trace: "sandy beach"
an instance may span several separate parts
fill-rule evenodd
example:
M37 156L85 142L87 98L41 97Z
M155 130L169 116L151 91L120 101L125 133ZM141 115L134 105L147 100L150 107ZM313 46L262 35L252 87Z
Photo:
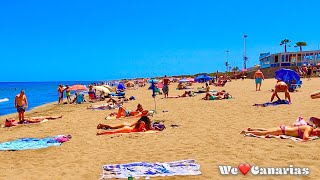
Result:
M60 146L37 150L32 150L8 152L0 152L2 172L0 178L9 180L26 179L98 179L102 171L102 166L106 164L125 163L141 161L154 162L164 162L188 159L195 159L201 166L202 175L196 176L183 176L150 178L154 179L287 179L298 178L293 176L254 176L250 174L233 176L221 176L217 165L231 165L236 167L241 163L254 164L263 167L287 167L291 165L310 168L310 174L302 179L320 179L319 156L316 152L320 141L296 142L290 140L270 139L261 139L241 136L240 132L249 127L261 127L266 128L279 126L281 124L291 125L300 115L309 120L310 116L320 117L320 99L311 99L310 94L319 88L320 78L313 78L312 80L302 79L303 83L302 88L297 92L291 94L293 104L274 107L254 107L254 103L264 103L270 101L271 91L275 84L275 79L268 79L263 82L261 91L255 91L254 80L250 79L229 82L223 87L210 86L212 90L226 90L235 98L230 100L210 101L200 100L205 94L200 94L194 97L171 99L162 99L163 95L156 96L157 113L150 119L155 120L164 120L167 128L162 132L155 134L142 134L108 135L96 136L98 123L114 125L126 122L132 122L138 119L104 120L109 114L117 110L85 110L90 103L75 105L56 105L56 103L48 104L34 109L26 113L27 116L56 115L63 115L63 118L39 124L29 125L0 129L0 143L24 137L35 137L39 138L64 134L71 134L74 138ZM125 93L129 96L134 95L137 99L124 105L131 110L135 109L137 104L141 103L145 109L154 110L154 100L151 96L151 91L146 87L136 90L129 90ZM169 96L182 95L184 91L176 90L177 83L172 83L170 87ZM0 117L2 123L6 117L13 117L17 118L17 114ZM193 84L194 89L203 85L201 84ZM179 127L173 128L169 126L176 123ZM280 97L284 97L284 93L280 93Z

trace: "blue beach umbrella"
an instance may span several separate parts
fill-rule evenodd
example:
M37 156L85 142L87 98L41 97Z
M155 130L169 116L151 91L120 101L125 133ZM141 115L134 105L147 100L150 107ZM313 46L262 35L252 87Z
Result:
M120 83L119 83L117 87L118 90L122 90L126 88L125 87L124 84Z
M292 83L292 80L295 80L296 82L300 81L300 77L298 73L297 72L290 69L287 69L283 68L275 72L275 79L278 79L283 81L287 83L288 82Z
M154 99L156 96L155 91L156 87L153 80L151 82L152 96Z
M204 74L202 75L201 75L195 78L195 81L198 82L206 82L212 80L213 78Z

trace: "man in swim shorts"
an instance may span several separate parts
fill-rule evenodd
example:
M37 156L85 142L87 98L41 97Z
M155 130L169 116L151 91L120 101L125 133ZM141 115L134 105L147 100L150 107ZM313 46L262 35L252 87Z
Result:
M58 92L58 104L63 103L63 92L64 90L62 85L60 84L57 90Z
M163 81L163 85L164 83L163 89L162 89L166 99L168 97L169 87L169 81L170 81L165 74Z
M70 88L67 83L65 90L66 91L66 95L68 103L71 103L71 97L69 96L71 96L70 92Z
M260 91L261 86L262 82L263 79L264 81L264 76L262 72L261 73L260 69L256 71L254 75L254 77L256 85L256 91Z
M28 103L27 98L25 94L25 91L23 90L21 90L20 94L17 94L15 98L15 107L17 110L19 117L19 122L22 123L24 119L24 113L27 108L28 108Z
M281 80L279 78L275 87L275 89L271 97L271 102L273 102L275 96L279 99L277 100L281 100L279 96L278 97L278 92L284 92L285 94L285 101L287 98L290 104L291 102L291 97L290 97L288 85L284 82Z

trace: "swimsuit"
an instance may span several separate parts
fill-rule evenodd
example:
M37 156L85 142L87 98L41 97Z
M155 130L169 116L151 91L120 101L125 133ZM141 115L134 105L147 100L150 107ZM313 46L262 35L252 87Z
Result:
M216 98L216 97L212 95L213 96L210 96L209 100L215 100Z
M129 115L130 117L130 112L127 110L125 110L127 118Z
M70 96L70 91L66 91L66 95L67 97Z
M301 139L303 139L303 134L304 134L301 130L299 126L298 127L298 137ZM285 125L281 125L280 128L284 136L285 134L286 136L285 132L285 128L286 126Z
M25 112L25 105L21 106L18 106L17 104L17 112Z
M303 139L303 133L300 128L299 126L298 129L298 137L301 139Z
M256 78L255 80L256 84L262 84L262 78Z
M168 85L164 85L162 91L163 89L163 93L167 94L169 91L169 86Z

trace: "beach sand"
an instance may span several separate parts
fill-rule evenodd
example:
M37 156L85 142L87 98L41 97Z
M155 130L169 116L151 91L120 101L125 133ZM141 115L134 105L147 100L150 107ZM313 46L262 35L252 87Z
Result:
M270 139L264 139L244 137L238 133L249 127L261 127L266 128L279 126L281 124L291 125L300 114L308 120L311 116L320 117L320 99L311 99L310 94L319 88L320 78L315 78L309 81L303 78L303 84L299 92L291 93L293 104L274 107L254 107L254 103L264 103L270 101L271 91L275 84L275 79L269 79L264 81L260 92L255 91L254 80L250 79L229 82L223 87L210 87L216 90L227 90L235 99L216 101L207 101L201 100L204 94L189 98L167 99L160 99L164 96L159 94L156 98L157 112L151 120L165 120L166 129L160 133L154 134L142 134L108 135L96 136L98 122L113 125L125 122L132 122L138 119L104 120L108 114L115 111L85 110L91 104L71 105L57 105L51 104L36 108L25 114L29 116L52 115L63 115L63 118L40 124L30 125L23 125L16 127L0 129L0 142L8 141L24 137L36 137L40 138L62 134L71 134L74 138L60 146L37 150L32 150L9 152L0 152L0 164L2 171L0 179L98 179L102 170L102 166L106 164L125 163L141 161L154 162L165 162L186 159L196 159L201 166L202 175L196 176L183 176L150 178L154 179L286 179L299 178L292 176L255 176L251 175L221 176L217 165L230 165L236 167L241 163L254 164L263 167L288 167L292 165L296 167L310 167L310 174L302 179L316 179L320 178L319 156L317 152L320 141L304 142L295 142L290 140ZM132 94L138 99L124 105L129 109L134 110L137 104L141 103L145 109L154 110L154 100L151 96L151 91L145 87L137 90L126 91L129 98ZM184 91L175 90L177 84L173 83L170 87L170 96L182 95ZM170 127L171 124L179 124L177 128ZM203 84L196 84L192 87L198 87ZM3 121L6 116L2 116L0 120ZM284 93L280 93L280 97L284 97ZM17 117L16 114L10 116Z

